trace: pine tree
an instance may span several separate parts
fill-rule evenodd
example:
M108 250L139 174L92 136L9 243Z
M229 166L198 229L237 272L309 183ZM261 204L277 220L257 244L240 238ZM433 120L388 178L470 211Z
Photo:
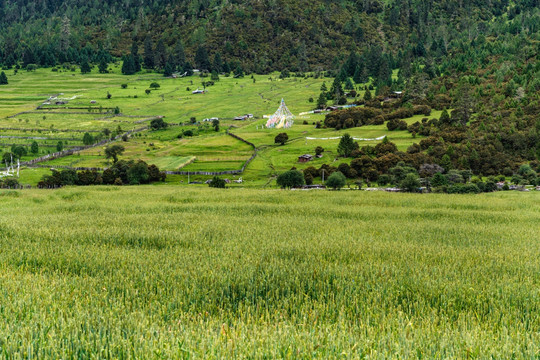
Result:
M364 99L366 102L371 100L372 99L372 95L369 89L367 89L364 95Z
M122 74L127 75L131 75L135 74L135 64L134 59L132 55L129 55L124 57L122 68Z
M183 45L181 41L178 41L175 46L172 58L170 60L174 66L178 71L182 71L183 68L186 62L186 58L184 49Z
M33 154L37 154L39 151L39 146L37 142L36 141L32 141L34 142L31 145L31 153Z
M86 57L83 57L80 67L81 71L81 73L86 74L91 72L91 68Z
M362 64L358 64L355 70L353 77L354 82L357 84L361 84L362 82L362 78L363 66Z
M156 47L155 55L156 57L155 62L155 66L160 69L164 68L167 62L167 57L165 44L163 39L160 39Z
M152 41L151 37L148 34L147 36L144 43L144 67L147 69L153 69L155 65L154 59L155 59Z
M103 73L108 73L108 64L105 58L106 57L102 57L98 66L99 72L100 73L105 74Z
M327 96L325 92L323 91L322 91L317 101L317 107L318 109L322 109L326 108L327 100L326 96Z
M340 99L344 92L342 88L342 84L339 76L337 77L336 77L328 94L329 98L337 101Z
M223 61L222 61L220 53L219 52L214 55L214 57L212 69L219 73L221 73L223 70Z
M0 74L0 85L7 85L8 83L8 79L5 73L5 72L2 71Z
M208 56L207 49L203 46L199 46L196 53L195 58L195 63L199 70L209 70L210 68L210 62Z
M164 75L165 77L169 77L173 75L172 74L174 70L174 66L169 62L167 62L164 68Z
M138 53L138 45L136 41L134 40L132 44L131 53L131 54L133 57L134 62L135 72L139 72L141 70L141 66L140 57Z

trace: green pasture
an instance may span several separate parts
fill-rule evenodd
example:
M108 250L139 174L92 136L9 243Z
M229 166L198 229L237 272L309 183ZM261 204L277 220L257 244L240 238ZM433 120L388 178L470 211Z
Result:
M49 69L39 69L34 72L19 71L17 75L11 76L9 86L0 88L0 98L5 99L0 110L0 128L13 128L17 130L0 130L0 135L23 136L44 136L48 140L38 140L40 155L55 151L56 138L65 138L70 146L80 146L85 131L116 130L119 126L124 131L147 126L149 122L135 123L152 116L164 115L167 123L184 125L174 125L165 130L143 132L130 137L129 142L121 142L126 149L121 158L135 160L140 159L157 165L165 170L210 171L238 170L253 153L251 147L227 135L226 129L255 144L259 150L257 158L250 164L244 175L244 186L265 186L278 173L296 167L319 166L324 163L335 163L338 140L306 140L307 137L321 138L340 137L346 132L355 137L371 139L386 136L404 152L413 142L420 141L405 131L388 132L386 125L361 127L338 131L333 129L315 128L315 122L324 123L324 114L298 115L313 109L315 105L309 102L310 98L317 99L323 82L330 86L333 79L293 78L280 80L276 74L238 79L221 76L219 81L207 88L208 93L195 95L190 92L202 86L202 82L210 79L196 76L176 79L167 79L156 73L145 73L129 76L119 75L119 68L113 65L111 74L99 74L95 71L87 75L69 71L53 72ZM54 166L105 167L111 164L104 156L104 147L87 150L67 158L54 160L43 164ZM277 109L282 98L297 117L291 129L262 129L266 121L262 115L270 115ZM313 154L316 146L322 146L326 151L323 158L307 164L297 164L298 155ZM50 96L59 94L59 98L77 98L62 106L46 105L40 110L34 110ZM0 150L9 151L9 147L1 145L14 143L30 146L33 140L11 139L0 139ZM287 132L290 140L285 146L274 145L274 137L281 132ZM209 123L201 121L211 117L220 117L220 132L214 132ZM252 113L256 118L246 121L233 121L234 116ZM146 94L146 90L152 82L158 82L161 87ZM112 117L108 110L119 107L122 116ZM183 131L192 130L196 136L179 138ZM425 116L416 116L406 120L410 124L421 119ZM359 141L360 145L376 145L378 141ZM77 130L83 132L59 132L53 130ZM199 124L188 124L193 116ZM9 118L21 111L32 111ZM431 117L440 117L440 112L434 112ZM30 154L22 160L33 158ZM107 93L111 94L111 99L107 99ZM124 90L121 84L128 84ZM66 138L82 139L73 141ZM208 176L196 180L206 180Z
M58 190L0 191L0 286L2 358L70 358L94 356L101 358L206 358L295 358L354 359L419 358L536 359L540 354L540 270L539 193L504 192L478 195L418 195L338 191L223 190L162 185L158 186L70 188Z

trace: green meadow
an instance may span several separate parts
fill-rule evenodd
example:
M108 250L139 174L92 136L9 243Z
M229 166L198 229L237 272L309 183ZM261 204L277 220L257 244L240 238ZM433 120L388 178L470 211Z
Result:
M242 175L247 187L274 186L273 180L277 174L294 166L301 168L335 162L338 140L322 140L322 138L338 137L347 132L356 137L371 139L386 136L404 151L416 140L406 131L389 132L385 125L340 130L315 128L315 122L324 122L324 114L298 115L314 109L315 103L308 100L318 98L322 84L331 85L332 79L297 78L279 79L278 74L249 76L239 79L221 76L215 85L207 87L207 93L194 95L191 91L203 88L202 82L210 79L196 76L174 79L164 78L159 74L150 72L129 76L120 75L118 65L112 65L110 74L98 74L96 68L89 75L63 70L56 72L41 68L34 72L20 71L15 75L9 74L9 85L0 87L0 137L0 151L8 151L12 143L29 147L34 140L24 137L38 137L39 154L28 154L21 159L27 160L56 151L57 141L62 141L65 148L81 146L85 131L97 137L107 128L110 132L135 130L148 125L153 116L162 116L171 125L165 130L152 131L148 130L135 134L122 144L126 149L121 159L140 159L157 165L164 170L201 171L220 171L239 170L254 151L250 146L225 134L227 130L255 144L258 149L257 156ZM82 151L74 155L42 163L47 166L108 167L111 163L105 158L103 146ZM262 128L266 121L263 116L272 114L278 107L283 98L296 117L294 127L284 130ZM322 146L326 151L323 158L307 164L297 164L298 155L313 154L316 146ZM20 181L33 185L37 184L41 170L23 169ZM274 144L275 135L283 131L287 132L290 140L284 147ZM52 95L62 99L73 99L64 105L41 105ZM203 119L213 117L220 118L220 129L217 133ZM234 121L234 117L252 113L255 118L243 121ZM152 82L159 82L160 88L146 92ZM379 141L360 141L360 145L374 145ZM181 136L187 130L194 131L195 137ZM406 120L410 123L421 120L422 115ZM174 177L175 182L187 181L187 177ZM197 176L192 179L203 181L209 177ZM189 124L193 116L200 125ZM434 111L431 117L439 117L441 113ZM115 116L113 108L118 108L121 113Z
M57 190L0 191L0 344L3 358L171 358L196 359L249 358L355 359L420 358L534 359L540 357L540 210L538 193L524 194L505 192L480 195L418 195L341 191L219 190L170 186L104 187L68 188Z

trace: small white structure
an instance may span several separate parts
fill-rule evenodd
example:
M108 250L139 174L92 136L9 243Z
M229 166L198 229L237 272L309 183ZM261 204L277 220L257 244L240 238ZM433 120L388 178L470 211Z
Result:
M0 179L6 177L14 177L15 175L15 167L13 163L13 159L11 156L11 164L8 164L6 160L6 170L2 172L0 172ZM17 163L16 176L19 177L20 166L20 162L18 158Z

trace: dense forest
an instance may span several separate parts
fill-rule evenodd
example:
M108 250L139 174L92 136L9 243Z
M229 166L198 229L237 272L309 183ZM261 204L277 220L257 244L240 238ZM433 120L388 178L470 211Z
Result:
M501 47L515 49L539 30L539 0L517 0L464 1L460 0L427 1L413 0L402 1L358 0L329 1L325 0L251 0L241 1L211 0L119 1L43 0L39 1L17 0L0 0L0 63L7 67L32 64L48 66L69 62L81 64L87 61L95 63L134 53L141 58L144 66L163 70L168 62L176 68L187 65L209 70L217 64L218 70L223 70L223 65L231 70L241 67L244 71L262 73L286 69L293 71L331 70L343 62L351 51L372 55L367 60L380 60L375 56L381 53L392 69L419 58L433 63L457 51L463 54L449 66L460 66L464 57L494 39L502 37ZM377 72L388 64L370 66L371 72Z

